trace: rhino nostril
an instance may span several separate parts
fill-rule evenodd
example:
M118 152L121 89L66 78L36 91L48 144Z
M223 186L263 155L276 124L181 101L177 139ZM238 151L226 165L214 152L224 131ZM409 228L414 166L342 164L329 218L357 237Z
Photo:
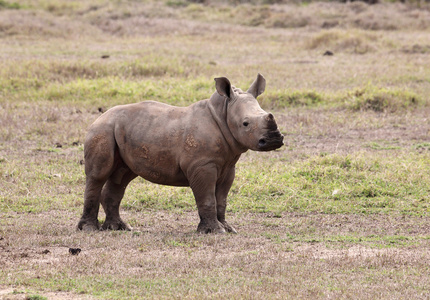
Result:
M266 140L264 139L260 139L259 142L259 146L261 147L266 145Z

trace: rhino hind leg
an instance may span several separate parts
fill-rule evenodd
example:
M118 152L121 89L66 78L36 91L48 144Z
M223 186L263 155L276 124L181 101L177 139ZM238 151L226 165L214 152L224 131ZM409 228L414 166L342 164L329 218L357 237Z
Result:
M103 188L101 196L101 203L106 214L106 219L102 226L102 230L125 230L129 231L133 229L123 221L120 216L119 211L120 204L125 192L125 190L130 181L131 181L138 176L129 169L129 168L122 164L113 172L113 173L107 181Z
M97 128L89 133L84 147L85 157L86 189L85 188L83 213L77 227L78 230L90 231L99 230L100 226L98 219L98 215L100 204L102 189L108 179L111 175L115 167L117 159L115 153L115 141L109 132L109 128L103 128L103 130Z
M87 177L86 183L84 207L83 214L77 226L77 230L90 231L95 231L100 229L100 225L97 218L99 210L100 202L100 194L104 184L104 180L94 180Z

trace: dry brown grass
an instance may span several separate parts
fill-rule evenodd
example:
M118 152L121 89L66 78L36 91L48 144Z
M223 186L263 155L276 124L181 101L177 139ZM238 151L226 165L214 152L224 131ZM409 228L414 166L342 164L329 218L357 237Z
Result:
M103 232L91 234L73 231L75 216L64 212L18 215L10 216L4 224L1 243L2 251L1 262L5 269L17 270L9 275L8 281L14 281L16 286L30 284L29 278L35 278L34 282L40 281L41 288L50 290L42 280L55 272L58 282L63 282L61 290L66 291L80 276L89 277L87 284L80 283L77 289L83 293L92 293L100 281L119 290L126 289L125 297L210 298L251 298L263 299L268 293L274 298L324 298L328 297L369 298L390 299L408 296L417 299L424 299L429 286L422 276L428 271L429 241L420 237L428 233L429 219L382 216L285 214L275 218L271 215L239 214L231 216L233 221L240 229L241 235L200 235L195 233L195 212L176 214L159 211L141 215L126 213L128 219L133 218L137 230L129 233ZM68 252L68 247L80 247L83 251L77 256L71 256ZM36 228L24 228L21 223L36 222L41 225ZM386 237L378 250L378 242L371 238L382 235ZM72 294L59 291L55 296L72 298ZM405 241L390 238L403 235L409 236ZM85 295L75 295L73 297L87 299ZM397 247L398 243L404 243L409 246ZM147 285L145 289L137 286Z
M427 176L430 144L429 100L430 90L429 11L402 4L314 3L307 5L216 5L211 1L206 5L148 1L90 1L24 0L20 10L0 10L0 299L23 299L32 295L54 299L139 299L143 298L288 299L428 299L430 292L428 262L430 258ZM271 153L245 153L238 166L238 174L227 216L239 231L239 235L199 235L195 233L198 218L190 190L155 186L136 179L128 189L121 212L135 231L86 233L74 231L82 208L84 183L82 143L87 126L99 116L98 109L149 98L183 106L213 93L213 77L228 76L237 86L246 87L258 71L264 74L268 84L261 101L266 109L273 109L282 132L286 134L286 147ZM387 200L366 189L367 178L380 180L394 196ZM350 198L341 200L335 197L342 188L352 190ZM316 194L319 185L328 184L329 195ZM407 188L396 196L391 180ZM78 247L83 250L77 257L69 254L68 247ZM272 182L290 175L290 186ZM307 166L310 180L301 172L286 172ZM329 184L343 171L339 187ZM370 206L360 210L351 206L363 203ZM273 178L258 177L264 172L278 176ZM326 50L334 51L334 56L322 56ZM331 162L341 168L323 168ZM411 105L415 96L419 103Z
M401 299L406 295L418 299L425 299L430 289L426 274L428 273L430 220L428 216L417 217L398 214L341 214L277 212L262 213L228 212L228 218L239 230L239 235L200 235L195 232L198 217L193 206L175 210L134 209L136 199L129 195L125 200L129 208L122 210L123 217L135 228L133 232L101 232L88 234L74 231L81 208L84 179L79 160L83 157L79 147L66 143L84 134L83 129L89 121L98 115L87 112L77 113L69 109L42 105L34 115L30 113L20 121L9 120L6 126L15 128L17 139L6 140L9 149L1 148L0 153L7 161L7 168L2 168L3 189L0 195L12 205L20 201L28 208L16 213L10 210L0 213L0 262L5 284L0 290L6 299L22 299L31 294L43 295L49 299L136 298L243 298L266 299L268 294L272 298L356 298ZM288 164L332 153L347 155L358 152L370 159L373 153L382 151L366 147L370 142L377 142L400 147L399 152L408 152L417 141L428 140L430 125L427 121L428 111L406 113L402 115L367 112L347 114L343 111L310 110L305 108L297 108L276 114L283 131L287 133L287 146L283 150L263 156L267 160L281 160ZM39 133L35 140L24 138L31 127L22 127L22 134L17 130L24 118L35 116L27 121L34 126L42 120L50 134ZM260 153L247 153L242 159L239 168L249 167L262 160ZM135 182L128 191L153 189L160 190L156 186ZM71 256L68 251L69 247L79 247L83 251L77 256ZM57 154L51 144L58 140L64 144ZM40 208L34 207L42 198L46 198ZM35 172L35 184L28 181ZM58 124L65 125L59 130Z

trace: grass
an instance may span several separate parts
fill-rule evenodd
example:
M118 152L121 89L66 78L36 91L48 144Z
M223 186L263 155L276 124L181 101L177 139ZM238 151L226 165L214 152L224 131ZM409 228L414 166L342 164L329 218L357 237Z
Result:
M182 224L186 224L186 231L166 232L166 225L176 216L168 213L158 212L139 220L149 232L144 231L139 234L107 232L88 235L80 233L66 235L71 217L63 212L63 216L51 230L41 229L36 237L21 236L17 241L23 247L14 264L21 266L13 278L6 276L4 280L18 286L25 286L42 291L72 292L82 296L87 295L103 298L131 298L159 296L164 297L196 297L203 294L208 297L226 294L237 296L254 292L261 296L271 290L274 296L285 295L289 289L293 291L292 297L317 295L323 297L332 293L332 288L339 291L337 296L348 295L360 290L365 282L370 287L360 295L370 295L374 292L386 291L391 296L398 296L404 293L417 293L428 290L428 283L420 277L428 271L428 265L419 257L424 254L418 250L427 246L429 237L406 233L407 228L424 229L426 225L418 218L378 218L378 226L373 222L360 225L358 231L351 233L351 229L366 220L357 215L338 215L334 217L322 215L301 215L283 214L281 218L274 219L250 213L238 218L245 238L230 236L203 236L192 233L192 213L181 214ZM77 257L67 256L67 245L80 245L84 251ZM30 242L42 243L40 249L50 249L50 254L35 253L35 247L27 247ZM255 221L265 219L265 227L255 226ZM395 233L391 229L383 233L389 223L399 231ZM27 215L27 219L49 217L43 214L38 216ZM158 222L152 224L144 223L155 218ZM55 280L49 280L54 269ZM110 260L122 261L113 265ZM124 261L120 257L125 255L128 259ZM15 218L14 222L20 222L19 218ZM40 274L36 278L30 274ZM60 217L59 213L50 216Z
M88 1L26 0L18 2L0 1L0 187L0 296L34 299L247 298L267 299L330 298L427 299L430 292L428 259L430 212L429 185L429 112L430 76L428 7L386 2L370 6L363 3L320 3L294 4L277 1L231 2L198 4L187 1ZM105 110L115 105L150 99L183 106L208 97L214 92L214 77L226 76L238 87L247 88L259 71L267 78L266 92L258 99L264 108L273 112L285 138L286 146L271 153L246 152L237 165L236 179L229 194L227 218L238 231L239 235L200 235L194 232L199 221L191 189L152 185L142 179L135 179L127 189L121 208L122 217L135 229L131 232L76 232L75 227L82 211L84 187L83 144L87 127ZM77 257L69 254L69 247L83 249ZM326 50L332 51L334 56L323 56Z
M326 30L315 36L308 41L307 47L310 49L319 49L323 50L330 49L336 52L340 51L344 51L351 52L357 54L364 54L368 52L376 51L377 45L383 43L383 41L379 35L371 32L362 31L358 31Z
M276 211L290 211L336 213L394 213L426 215L430 212L427 183L424 179L429 157L420 155L398 155L395 163L390 163L391 159L373 153L370 159L368 154L359 153L352 156L329 155L322 157L313 157L303 162L296 162L292 164L281 161L268 163L259 162L257 168L255 163L241 166L237 176L238 180L232 190L230 198L232 211L248 210L265 212ZM258 182L264 182L266 185L259 185ZM245 203L240 199L247 198ZM409 174L406 179L404 174Z

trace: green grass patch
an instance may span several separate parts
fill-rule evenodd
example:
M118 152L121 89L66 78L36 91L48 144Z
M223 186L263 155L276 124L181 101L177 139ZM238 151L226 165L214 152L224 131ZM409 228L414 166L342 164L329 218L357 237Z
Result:
M215 91L213 77L197 76L191 76L201 68L200 64L194 65L186 58L171 58L164 54L151 54L142 59L135 59L122 62L99 60L68 61L52 60L23 61L18 64L6 64L0 71L0 101L17 101L21 100L34 101L53 101L65 104L75 104L83 106L110 106L147 100L154 100L175 105L185 106L200 100L209 98ZM314 89L269 89L258 99L265 109L279 110L291 107L312 107L341 108L356 111L369 111L394 113L417 108L428 105L428 101L421 95L409 89L396 87L390 88L380 87L369 83L365 87L333 92Z
M47 300L48 298L43 296L37 295L30 295L26 297L26 300Z
M324 107L328 109L339 108L355 111L369 111L393 113L416 109L423 106L428 105L428 101L418 94L408 89L390 88L383 88L369 84L362 88L356 88L352 90L333 92L325 92L314 90L295 90L289 89L269 90L259 98L262 106L268 108L275 109L284 109L290 107Z
M72 159L67 159L63 149L53 152L33 153L33 157L26 160L19 161L12 158L0 164L0 176L3 182L0 197L0 212L36 212L47 211L55 207L57 209L69 209L81 205L83 197L83 190L85 182L85 176L83 170L83 166L79 164L79 161L72 156Z
M105 77L94 79L78 79L65 83L54 82L44 85L43 87L38 85L37 80L19 80L20 87L10 92L10 97L6 96L4 98L23 98L32 101L37 99L46 101L90 107L91 106L113 106L119 103L124 104L138 102L146 100L154 100L169 104L180 106L186 106L203 99L209 98L214 92L212 81L201 78L186 81L175 79L157 80L152 78L136 81L126 80L116 77ZM18 84L16 80L14 84Z
M286 164L281 161L262 161L258 164L245 162L238 164L236 179L230 192L228 210L235 212L272 212L279 213L287 211L333 213L362 213L366 214L381 213L395 213L421 215L429 215L430 209L428 191L429 182L425 178L428 171L429 156L420 154L402 155L394 162L384 155L372 154L372 159L362 154L356 154L350 156L328 155L324 157L313 157L306 161L298 161L291 164ZM174 210L179 211L183 210L187 211L196 209L194 199L190 188L181 188L158 186L142 181L132 183L126 194L124 208L142 211L149 208Z
M286 163L282 160L273 161L261 160L258 164L254 162L238 162L236 179L230 192L228 210L236 212L273 212L278 213L295 211L302 212L345 213L395 213L421 215L428 215L430 211L429 186L428 176L430 163L429 153L419 153L399 154L394 161L382 153L377 152L370 154L336 155L316 156L304 161L296 161L292 163ZM5 181L0 203L0 211L38 212L47 210L51 207L64 208L71 207L80 208L83 202L83 193L85 176L77 158L65 161L64 150L39 154L49 156L49 162L4 160L0 164L0 175ZM139 211L150 209L161 209L179 211L195 210L195 201L190 188L181 188L155 185L141 179L137 179L129 185L121 208Z
M374 150L392 150L401 149L401 147L393 145L387 142L378 142L374 141L376 142L371 142L366 144L365 147L367 147Z
M19 3L15 2L10 2L2 0L0 0L0 10L3 9L20 9L21 7L21 5Z
M426 142L422 142L424 143L419 143L413 146L413 148L419 151L430 151L430 143Z
M329 100L327 95L316 91L296 90L287 89L285 90L269 91L261 96L261 101L262 106L271 108L276 109L281 109L289 107L305 106L309 107L313 107L320 106L323 104L327 104Z
M281 161L239 164L236 180L231 191L229 209L233 211L241 211L246 210L259 212L280 211L291 211L337 213L384 213L395 212L409 214L427 215L430 211L428 192L429 182L425 179L429 160L429 155L400 155L395 162L383 155L372 154L371 158L362 154L356 154L347 156L333 155L328 155L324 157L313 157L308 160L291 164L286 164Z
M390 88L380 88L369 84L368 86L348 92L344 98L345 106L355 111L362 111L371 110L377 112L391 112L402 111L406 109L413 109L419 107L425 103L422 97L412 91L406 89Z
M140 211L144 211L148 209L164 209L178 211L186 211L195 210L196 208L194 197L190 188L178 187L173 187L157 185L147 182L141 179L138 179L131 183L126 195L125 199L127 199L123 205L125 209L128 209Z

